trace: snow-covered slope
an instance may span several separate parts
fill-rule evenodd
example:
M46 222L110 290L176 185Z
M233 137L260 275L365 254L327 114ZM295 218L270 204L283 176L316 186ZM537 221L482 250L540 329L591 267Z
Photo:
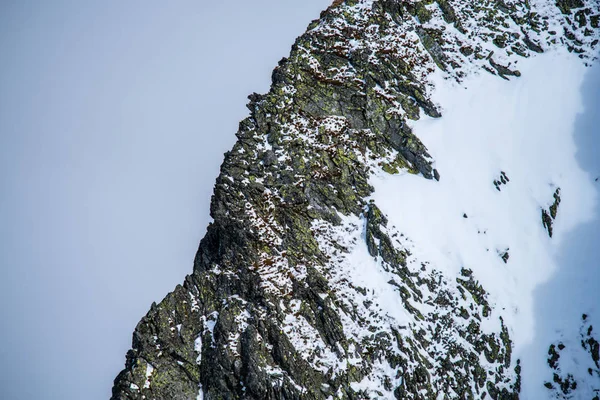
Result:
M125 369L115 381L114 398L339 399L387 398L408 399L494 399L593 398L600 389L597 335L591 327L599 321L596 290L575 290L569 281L554 296L564 296L561 309L541 312L547 299L540 291L563 268L574 268L561 257L571 231L595 219L598 189L593 176L578 164L576 140L578 116L585 111L581 88L595 58L599 35L600 4L592 1L362 1L336 1L298 40L273 73L270 93L250 95L250 117L241 122L236 145L226 155L210 207L214 221L201 243L192 274L139 322ZM594 259L586 258L580 269L589 270L587 288L593 289L599 282Z
M553 379L552 372L546 362L549 345L563 337L559 332L568 332L579 364L585 373L579 377L580 385L591 379L586 377L588 366L597 369L590 356L586 361L578 342L582 314L588 314L587 324L599 326L600 286L597 252L583 260L588 282L566 282L556 295L563 306L539 316L539 302L548 301L537 293L537 289L552 278L560 268L574 268L559 259L559 253L566 245L565 240L576 226L593 221L597 224L598 186L594 176L580 167L576 158L575 121L583 110L581 91L587 68L567 52L557 50L519 63L522 78L508 82L499 80L488 74L477 74L460 84L438 78L432 99L443 106L443 119L426 118L414 124L414 132L425 144L442 176L441 182L432 182L407 173L391 176L384 173L377 174L372 181L375 190L372 197L393 224L414 242L412 252L418 260L428 260L447 276L460 276L460 268L469 268L488 292L490 305L506 324L513 343L513 357L522 361L522 397L528 399L548 398L547 390L542 384ZM542 223L541 212L554 204L554 194L559 187L561 200L551 239ZM593 398L592 392L580 393L578 398ZM579 132L585 135L597 135L598 131ZM600 389L597 375L595 379L595 390Z

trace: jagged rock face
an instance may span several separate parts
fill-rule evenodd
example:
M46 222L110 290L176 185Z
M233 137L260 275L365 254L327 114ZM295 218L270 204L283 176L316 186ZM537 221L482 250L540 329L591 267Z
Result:
M442 115L430 99L430 76L437 68L458 81L481 67L504 79L521 74L510 66L515 60L561 45L589 60L598 41L600 6L593 1L468 1L464 0L410 1L345 1L337 1L297 39L288 58L282 59L272 74L272 87L267 95L250 95L250 116L240 123L237 143L225 156L211 202L212 222L196 254L193 273L158 305L154 304L137 326L124 369L115 380L112 399L352 399L375 398L422 399L519 398L521 365L511 358L511 341L507 328L488 303L486 291L468 268L456 279L445 277L431 264L410 254L410 239L389 223L376 204L367 200L372 191L368 178L378 170L393 174L403 169L427 179L444 179L444 172L435 170L426 148L412 132L407 121L419 119L422 113L436 118ZM376 275L382 293L375 293L364 283ZM495 319L497 324L481 324L482 319Z

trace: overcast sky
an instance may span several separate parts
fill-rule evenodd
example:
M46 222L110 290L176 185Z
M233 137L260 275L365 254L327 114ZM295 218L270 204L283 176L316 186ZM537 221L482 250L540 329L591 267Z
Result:
M207 225L210 194L224 152L232 146L239 121L246 116L247 94L268 91L271 71L281 57L287 55L293 41L330 1L308 0L208 1L204 0L52 1L2 0L0 10L0 399L108 399L114 376L122 369L133 329L153 301L159 301L191 272L194 253Z

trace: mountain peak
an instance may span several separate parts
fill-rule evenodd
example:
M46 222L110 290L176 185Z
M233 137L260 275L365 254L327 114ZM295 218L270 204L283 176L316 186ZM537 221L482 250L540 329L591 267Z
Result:
M477 76L491 76L499 82L526 78L522 63L543 53L568 52L582 64L593 62L599 38L600 5L594 1L468 1L464 0L382 1L337 0L295 42L289 55L274 69L269 93L249 95L249 117L240 122L236 145L226 155L216 182L210 208L212 220L196 254L193 273L148 312L136 327L125 368L115 380L112 399L343 399L388 398L407 399L520 398L523 365L514 357L513 322L483 280L484 268L511 268L525 258L520 249L486 220L482 209L457 211L444 246L433 230L420 234L417 227L432 225L425 219L442 214L418 209L418 197L450 192L458 174L439 159L440 146L427 147L423 127L445 119L450 102L442 94L444 87L462 90ZM456 255L485 253L479 266L469 258L449 261L425 250L425 242L435 243L435 251L452 253L452 246L463 246L463 242L448 239L466 223L471 237L482 237L481 248ZM522 172L497 168L486 182L485 200L504 208L501 197L522 185ZM539 207L527 223L538 233L561 212L553 188L541 217ZM400 215L418 214L415 224ZM597 353L597 342L589 341L589 348ZM535 240L551 240L539 234Z

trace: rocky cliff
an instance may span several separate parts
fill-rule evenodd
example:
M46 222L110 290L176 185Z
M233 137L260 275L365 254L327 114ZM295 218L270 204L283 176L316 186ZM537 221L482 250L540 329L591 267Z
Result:
M459 82L475 73L491 73L499 79L519 79L518 61L561 46L586 63L592 63L600 35L600 4L593 0L379 0L337 0L295 41L288 56L274 69L269 93L249 95L250 116L240 123L236 144L225 156L211 202L212 221L195 257L193 272L145 316L136 327L124 370L116 377L112 399L122 399L519 399L522 365L513 355L510 331L471 267L465 265L457 276L449 276L428 260L415 254L401 226L394 226L372 197L372 174L410 173L433 182L444 180L444 170L438 170L427 149L411 128L413 121L425 118L443 118L440 107L432 101L433 74ZM560 212L559 189L549 211L543 210L537 223L552 232L552 222ZM596 367L589 375L598 374L598 343L587 325L582 334ZM548 391L571 392L568 376L547 383ZM558 369L559 344L552 345L548 362ZM510 179L503 171L494 183L499 192ZM508 248L499 255L508 263Z

